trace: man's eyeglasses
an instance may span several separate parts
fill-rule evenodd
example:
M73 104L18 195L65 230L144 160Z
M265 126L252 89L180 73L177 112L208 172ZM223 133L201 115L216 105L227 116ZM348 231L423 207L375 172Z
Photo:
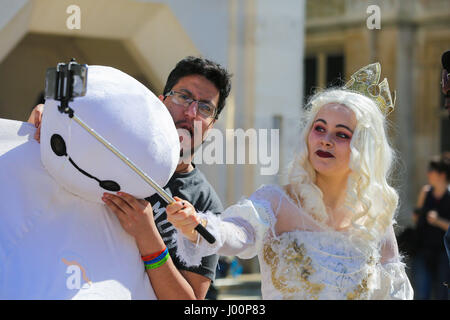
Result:
M192 99L190 96L185 93L172 90L165 94L165 97L171 97L172 101L176 104L185 108L188 108L193 102L197 102L197 110L201 117L205 119L214 118L217 113L217 108L211 104L197 100Z

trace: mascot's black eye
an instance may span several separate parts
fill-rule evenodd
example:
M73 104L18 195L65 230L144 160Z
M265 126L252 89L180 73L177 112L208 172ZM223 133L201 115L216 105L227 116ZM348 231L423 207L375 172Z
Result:
M97 181L102 188L106 190L116 192L121 190L120 185L114 181L110 180L100 180L78 167L76 163L69 157L69 162L84 175L88 177ZM50 141L53 152L58 156L67 156L67 152L65 142L61 136L57 134L53 134Z
M108 190L109 191L116 191L114 192L120 191L120 187L116 182L109 180L102 180L104 181L100 181L99 185L104 189Z
M66 149L65 141L64 140L61 136L57 134L53 134L50 141L52 150L58 156L67 156Z

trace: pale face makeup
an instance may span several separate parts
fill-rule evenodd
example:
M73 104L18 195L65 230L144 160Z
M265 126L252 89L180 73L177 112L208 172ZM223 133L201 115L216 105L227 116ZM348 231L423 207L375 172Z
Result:
M327 177L344 177L350 173L349 164L351 151L350 144L357 123L355 113L344 105L336 103L331 103L322 107L317 114L313 122L307 141L308 146L309 160L317 175Z

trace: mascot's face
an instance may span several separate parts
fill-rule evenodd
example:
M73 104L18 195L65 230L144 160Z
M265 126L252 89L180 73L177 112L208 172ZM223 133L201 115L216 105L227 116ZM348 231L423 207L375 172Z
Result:
M114 68L99 66L88 66L87 96L74 99L69 105L78 117L116 148L157 183L162 187L166 184L178 165L180 147L178 135L171 116L162 102L144 86L132 77ZM144 198L156 193L144 180L113 153L98 141L76 122L58 111L59 102L52 100L46 100L41 129L41 158L44 166L52 177L66 190L79 196L83 199L103 204L101 198L104 192L114 192L121 191L129 193L138 198Z

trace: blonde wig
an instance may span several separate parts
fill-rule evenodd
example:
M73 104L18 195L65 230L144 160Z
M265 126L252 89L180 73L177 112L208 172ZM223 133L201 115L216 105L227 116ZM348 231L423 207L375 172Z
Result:
M350 144L351 153L349 166L351 170L348 180L345 206L353 212L352 223L356 230L360 230L365 238L373 240L381 238L392 221L398 204L398 195L395 189L389 185L387 181L390 176L395 155L393 150L390 146L386 134L386 121L384 116L372 100L360 94L342 89L328 89L317 94L312 97L302 118L302 130L300 136L300 144L289 169L288 178L295 195L302 206L318 222L325 226L329 218L323 200L322 192L315 184L316 174L308 158L308 152L307 141L315 116L322 107L331 103L338 103L344 105L354 112L357 122Z

